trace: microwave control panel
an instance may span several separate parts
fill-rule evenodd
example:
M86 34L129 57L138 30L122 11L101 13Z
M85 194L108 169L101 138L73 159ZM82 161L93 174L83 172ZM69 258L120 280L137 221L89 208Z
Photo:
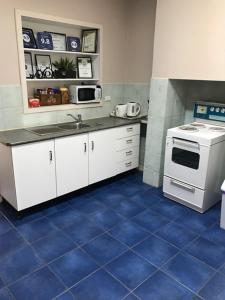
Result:
M211 120L216 121L225 122L225 104L221 103L209 103L197 102L199 103L195 103L194 112L194 118L207 120Z

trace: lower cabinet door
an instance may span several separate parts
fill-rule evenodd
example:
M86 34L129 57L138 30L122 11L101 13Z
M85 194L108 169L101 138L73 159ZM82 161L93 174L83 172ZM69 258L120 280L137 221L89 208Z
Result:
M46 201L52 199L56 197L55 163L54 150L54 140L39 142L23 145L16 146L12 147L12 154L14 171L14 175L16 192L17 203L18 211L35 205Z
M109 129L107 130L103 130L94 132L89 134L89 184L97 182L116 175L116 142L115 144L116 138L116 129Z
M81 135L72 136L60 138L55 140L56 169L57 195L58 196L68 193L86 186L88 185L88 134L83 134Z

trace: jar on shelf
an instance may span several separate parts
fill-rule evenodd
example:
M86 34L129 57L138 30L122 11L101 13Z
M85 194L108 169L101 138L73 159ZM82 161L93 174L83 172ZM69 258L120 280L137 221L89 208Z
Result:
M62 98L62 104L68 104L69 102L69 93L68 88L62 87L64 88L60 88L60 90Z

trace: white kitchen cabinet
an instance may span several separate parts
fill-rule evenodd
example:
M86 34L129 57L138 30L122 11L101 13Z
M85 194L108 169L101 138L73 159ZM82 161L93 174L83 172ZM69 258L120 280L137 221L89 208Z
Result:
M114 176L118 174L134 168L138 167L139 150L140 134L140 124L133 124L128 126L123 126L111 129L103 130L95 132L89 134L89 184L91 184ZM132 153L135 159L128 157ZM124 155L120 153L122 150L126 152ZM122 159L121 160L121 156L124 156Z
M115 142L117 129L108 129L94 132L89 134L89 184L91 184L105 179L114 176L116 173L116 147Z
M1 196L7 200L10 204L18 210L22 210L89 185L114 176L125 171L138 167L140 130L140 123L128 126L123 126L115 128L97 131L85 134L64 137L51 140L20 145L12 147L0 144L0 186Z
M1 181L1 195L11 203L18 211L52 199L56 197L55 169L54 148L54 141L52 140L46 141L10 147L2 145L0 146L1 154L0 173Z
M57 193L58 197L59 196L73 191L79 189L88 185L88 134L84 134L73 136L60 138L55 140L56 171Z

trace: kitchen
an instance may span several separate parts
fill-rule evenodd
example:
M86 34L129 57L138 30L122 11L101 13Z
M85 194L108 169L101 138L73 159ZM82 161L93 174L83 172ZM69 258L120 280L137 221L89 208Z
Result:
M33 2L13 1L2 4L1 33L8 38L1 45L0 104L0 193L3 199L0 206L0 299L221 299L225 298L225 231L219 227L220 221L222 193L220 189L225 176L223 172L223 133L211 131L204 140L202 131L212 127L223 128L223 113L225 104L223 40L224 4L222 0L208 1L148 0L133 1L122 0L70 1L66 3L46 1ZM97 33L97 48L92 51L81 48L77 51L40 49L37 33L51 33L52 39L79 36L84 48L84 34L90 30ZM77 63L75 73L63 78L51 68L38 73L38 59L51 57L51 65L65 56ZM178 155L168 154L166 139L171 138L176 144L188 140L194 142L194 154L183 157L184 145ZM212 166L206 173L201 167L196 178L191 168L206 165L207 159L202 160L202 150L207 144L213 165L222 170L212 175ZM25 33L32 39L32 30L38 48L24 46L22 37ZM205 194L211 201L197 197L198 206L188 204L198 190ZM84 104L77 103L83 91L97 101ZM31 56L34 72L29 79L24 66ZM173 190L165 184L165 177L172 183L176 193L182 189L179 199L175 198ZM205 181L215 187L215 195L198 179L206 175ZM180 126L191 123L192 132L181 132ZM204 124L204 129L197 127L193 131L193 122ZM68 95L72 95L76 103L68 102ZM50 105L48 100L56 98L56 102ZM186 181L185 173L192 174ZM218 145L219 153L213 151ZM168 128L178 128L174 132ZM79 70L79 58L82 63Z

